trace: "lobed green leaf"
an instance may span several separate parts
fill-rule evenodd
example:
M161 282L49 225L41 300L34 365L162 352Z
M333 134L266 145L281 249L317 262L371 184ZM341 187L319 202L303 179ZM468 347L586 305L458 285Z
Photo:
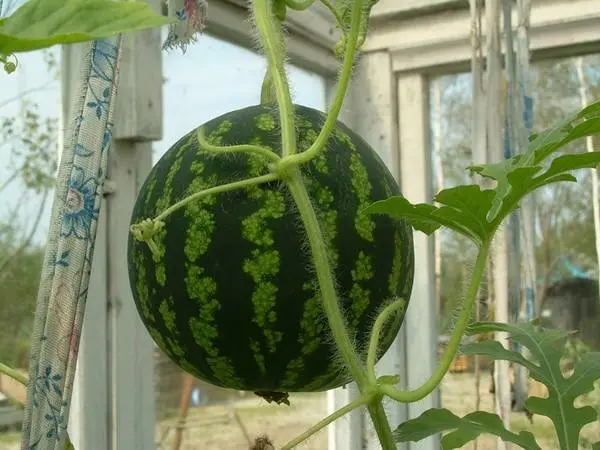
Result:
M442 205L438 207L423 203L414 205L402 196L396 196L373 203L362 211L369 214L387 214L393 217L403 219L417 230L430 235L443 225L467 237L479 246L490 239L502 220L518 207L523 197L541 187L552 183L577 180L570 172L574 170L597 167L600 163L600 151L583 153L562 155L555 158L546 170L540 165L522 165L523 161L529 158L524 154L499 163L473 167L473 171L497 181L497 188L483 190L477 185L465 185L443 190L433 199Z
M496 435L505 441L516 444L527 450L541 450L534 437L530 432L523 431L518 434L511 432L505 428L501 419L495 414L479 411L468 414L461 418L446 409L430 409L426 411L417 418L403 423L394 431L394 436L397 442L417 442L430 436L447 431L452 431L441 438L441 445L444 450L450 450L460 448L477 438L484 433Z
M175 20L156 13L148 3L141 1L99 0L29 0L10 16L0 20L0 56L46 48L58 44L67 44L111 37L123 32L138 31L171 23Z
M462 349L462 353L484 355L495 360L508 360L525 366L529 371L531 377L548 387L549 398L529 397L524 405L531 413L546 416L554 423L561 449L578 449L580 431L586 425L596 420L597 411L592 406L575 407L574 403L578 397L594 390L594 382L600 378L600 352L588 352L574 365L573 373L566 377L562 373L560 362L565 353L565 343L570 333L560 330L547 330L539 328L535 322L515 324L507 324L491 322L479 322L470 325L467 333L472 335L499 331L508 333L511 340L528 349L531 356L527 360L521 353L506 349L499 343L494 341L476 342L465 345Z

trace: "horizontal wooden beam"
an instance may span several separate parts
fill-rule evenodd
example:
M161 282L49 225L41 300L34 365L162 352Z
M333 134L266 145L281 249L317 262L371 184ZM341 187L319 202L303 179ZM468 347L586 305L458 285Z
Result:
M294 11L290 12L286 23L288 44L287 49L290 62L295 65L315 72L324 76L334 76L337 72L340 65L334 56L333 49L339 38L339 33L329 15L320 4L316 4L307 11ZM257 52L257 36L251 25L246 1L236 0L217 0L210 2L207 20L207 33Z
M411 17L421 16L429 14L457 9L469 9L469 4L468 0L405 0L401 1L395 0L379 0L377 4L372 8L371 17L374 22L382 20L388 20L394 18L400 18L405 19Z
M470 24L469 10L461 10L439 12L423 17L387 20L372 28L370 36L364 46L364 51L376 51L387 49L392 55L392 67L395 72L404 72L417 71L429 73L468 71L471 57ZM532 7L531 20L530 43L534 60L575 55L596 52L600 43L600 3L596 0L575 0L571 1L534 3ZM517 23L515 15L512 23Z

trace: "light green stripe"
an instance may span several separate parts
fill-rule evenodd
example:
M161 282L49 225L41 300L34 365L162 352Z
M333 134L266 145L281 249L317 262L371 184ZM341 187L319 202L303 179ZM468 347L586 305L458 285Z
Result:
M204 268L200 266L200 259L209 249L216 226L214 215L207 207L213 206L216 202L215 196L207 196L197 201L189 203L184 210L184 214L188 221L184 252L186 256L186 273L185 282L189 297L198 303L199 312L197 317L192 317L188 320L189 326L195 341L208 355L206 360L213 372L215 378L225 384L232 387L241 385L240 380L235 376L233 365L229 359L219 354L219 350L215 344L219 334L216 315L221 306L217 297L217 284L215 280L205 274ZM194 175L194 179L187 188L188 194L205 189L217 181L213 177L204 177L205 168L203 163L198 158L192 164L190 169ZM202 150L198 151L201 158Z
M255 185L246 189L248 196L263 206L242 220L242 238L255 245L249 257L242 259L242 270L251 277L255 285L252 299L254 315L252 319L262 330L267 351L275 353L284 333L276 328L277 316L275 309L277 301L278 288L274 281L280 270L280 253L275 249L274 233L269 227L269 221L280 219L285 211L285 199L282 192L266 189ZM249 171L249 177L258 176L265 173L264 159L253 155L248 155ZM254 340L251 350L260 370L266 370L260 342ZM251 145L264 145L258 136L251 140Z

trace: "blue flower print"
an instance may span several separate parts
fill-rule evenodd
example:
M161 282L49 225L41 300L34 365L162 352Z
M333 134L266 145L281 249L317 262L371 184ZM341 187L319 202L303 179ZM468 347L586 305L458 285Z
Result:
M95 197L97 184L94 178L85 178L85 174L82 168L78 167L74 167L69 184L65 206L65 211L62 223L61 236L66 237L73 236L79 239L85 239L89 238L92 221L96 219L98 214L98 210L95 206Z

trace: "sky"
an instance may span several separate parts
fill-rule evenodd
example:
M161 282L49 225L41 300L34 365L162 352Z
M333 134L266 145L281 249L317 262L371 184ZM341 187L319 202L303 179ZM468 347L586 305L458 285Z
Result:
M265 66L264 57L246 49L208 35L203 35L198 42L191 45L184 54L179 50L163 51L163 73L166 80L163 89L163 140L153 143L153 158L155 162L182 136L203 123L228 111L258 103ZM41 51L19 55L19 66L17 71L10 75L0 73L0 119L19 114L19 102L5 103L21 93L44 86L25 96L39 104L39 111L43 116L58 117L61 109L60 81L52 81L47 71ZM325 106L325 86L322 77L289 65L289 76L295 102L323 110ZM10 209L22 202L23 185L15 182L0 194L0 217L4 218ZM28 199L21 211L21 218L25 224L31 224L39 207L41 197ZM37 243L42 244L45 240L50 219L51 201L48 200L41 223L35 237ZM0 185L10 174L8 168L8 151L0 152ZM59 61L60 51L55 47L54 51Z

